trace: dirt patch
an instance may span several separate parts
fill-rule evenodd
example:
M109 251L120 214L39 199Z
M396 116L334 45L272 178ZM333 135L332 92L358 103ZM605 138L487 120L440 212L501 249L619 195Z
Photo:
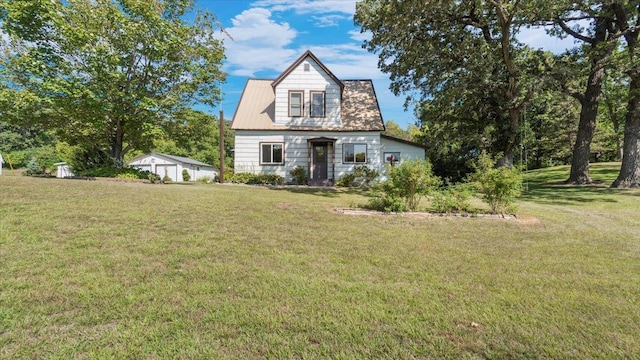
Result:
M540 220L531 216L518 216L510 214L467 214L453 213L449 214L445 213L415 212L393 213L386 213L372 210L348 208L336 208L331 211L339 214L357 216L397 216L420 219L439 218L486 218L493 219L510 220L525 224L535 224L540 223Z
M277 203L275 204L276 208L284 210L295 210L299 209L299 206L296 205L291 203Z
M541 223L540 219L539 219L535 217L526 215L522 215L517 217L517 222L524 225L534 225L539 224Z

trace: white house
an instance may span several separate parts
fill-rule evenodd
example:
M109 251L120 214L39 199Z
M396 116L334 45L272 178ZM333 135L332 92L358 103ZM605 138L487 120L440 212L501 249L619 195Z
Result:
M235 131L235 151L234 172L270 173L282 176L288 181L292 180L289 172L299 165L307 171L310 185L329 185L358 166L366 166L383 171L385 161L420 158L425 159L424 146L381 134L385 127L373 85L371 80L340 80L311 52L307 51L277 78L272 80L248 79L230 127Z
M185 168L188 172L190 177L190 181L195 181L205 177L213 179L217 176L218 170L211 165L192 159L185 157L170 155L154 152L139 156L134 158L129 161L129 166L142 170L146 170L156 174L162 178L166 176L175 182L183 182L182 173Z

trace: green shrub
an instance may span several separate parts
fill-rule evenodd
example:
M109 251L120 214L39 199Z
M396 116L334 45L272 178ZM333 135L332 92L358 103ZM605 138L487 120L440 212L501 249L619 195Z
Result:
M159 183L161 179L160 180L160 176L154 173L148 172L147 173L147 178L152 184Z
M25 167L25 169L32 158L31 152L24 150L18 151L13 151L3 155L4 159L11 168L21 168Z
M126 180L127 179L139 179L139 175L135 173L125 172L124 172L116 175L115 178L120 179Z
M522 172L518 168L512 167L495 167L495 161L490 156L483 152L475 165L475 173L470 177L477 189L482 195L483 199L487 202L491 209L491 212L495 214L515 211L515 199L521 194L523 178Z
M242 173L235 173L232 179L232 182L242 184L247 184L270 185L280 185L284 184L284 179L282 176L275 174L264 174Z
M191 178L189 173L187 169L183 169L182 172L182 178L184 182L186 182L190 181Z
M244 172L242 173L238 173L234 174L231 180L232 182L242 184L252 184L256 183L256 175L252 173Z
M152 174L147 170L142 171L136 168L130 167L118 167L110 165L105 165L103 166L90 168L86 169L82 169L79 173L73 173L76 175L90 177L107 177L111 178L132 179L148 179L149 174Z
M382 211L386 213L393 212L404 212L406 208L406 204L402 198L395 194L385 193L378 193L372 198L369 201L364 207L375 210Z
M40 175L44 174L44 172L40 165L38 163L35 158L33 158L27 163L26 168L26 170L24 174L30 176L36 175Z
M306 171L303 167L299 166L294 167L289 173L292 176L294 184L299 185L306 185L307 183L307 176Z
M423 197L429 194L440 185L441 181L438 177L432 174L432 169L430 163L424 160L415 159L417 160L407 160L395 166L387 166L387 179L379 184L376 189L376 193L370 203L371 206L383 204L394 204L398 199L402 199L404 206L403 210L413 211L417 210L418 204ZM384 210L382 207L378 210Z
M167 175L164 175L162 178L162 182L165 183L169 183L173 180Z
M474 212L474 211L469 202L472 195L472 190L468 184L459 184L457 185L449 185L433 192L431 200L432 200L432 208L434 212L441 213L451 213Z
M341 178L336 181L335 185L341 187L352 187L355 181L356 177L354 173L348 173L344 175Z
M31 149L27 152L31 154L30 158L26 166L26 175L50 175L55 169L55 164L59 159L55 149L53 146L43 146L41 147Z
M282 176L275 174L258 174L256 180L257 180L257 184L266 185L280 185L284 184L284 179Z
M347 187L361 187L368 188L372 186L374 181L379 176L379 171L368 167L363 165L363 166L355 166L353 172L344 175L336 182L336 186Z
M208 184L214 182L214 179L208 176L204 176L197 179L198 183L199 182Z

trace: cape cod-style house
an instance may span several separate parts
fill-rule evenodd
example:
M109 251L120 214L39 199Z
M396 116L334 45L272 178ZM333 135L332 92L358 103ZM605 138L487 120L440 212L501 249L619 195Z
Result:
M234 169L236 173L244 172L276 174L283 176L288 183L292 178L289 172L298 165L306 170L309 185L330 185L360 165L383 171L385 162L425 157L424 146L380 134L385 128L372 80L339 80L311 51L307 51L275 79L248 79L230 127L235 131Z

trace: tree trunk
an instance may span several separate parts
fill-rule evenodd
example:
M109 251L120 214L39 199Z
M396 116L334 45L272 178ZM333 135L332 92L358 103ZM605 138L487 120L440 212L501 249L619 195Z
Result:
M616 154L615 161L621 161L623 154L622 144L623 144L620 132L620 119L612 101L613 100L606 100L606 107L608 115L612 121L613 129L615 135L616 149Z
M595 130L599 103L604 77L604 68L602 62L609 55L611 51L603 48L598 50L598 45L604 43L606 39L607 28L605 20L601 19L597 21L594 39L590 51L591 67L585 91L580 100L581 104L581 109L578 130L575 143L571 165L570 175L566 183L579 184L587 184L592 182L589 172L589 159L591 144Z
M625 123L624 140L623 154L622 163L619 175L612 185L613 188L635 188L640 187L640 76L636 76L631 79L629 86L629 98Z
M113 132L111 136L110 147L110 155L115 166L120 167L124 166L124 150L123 152L124 145L124 141L123 120L118 119L114 127Z

